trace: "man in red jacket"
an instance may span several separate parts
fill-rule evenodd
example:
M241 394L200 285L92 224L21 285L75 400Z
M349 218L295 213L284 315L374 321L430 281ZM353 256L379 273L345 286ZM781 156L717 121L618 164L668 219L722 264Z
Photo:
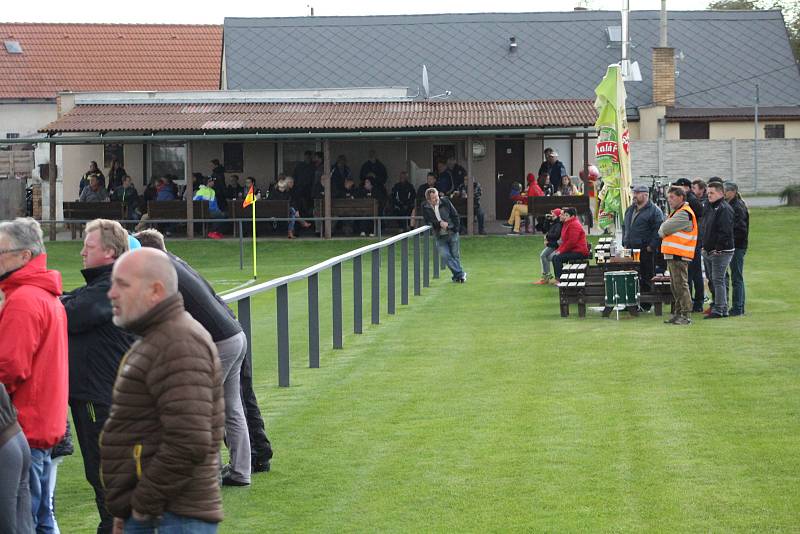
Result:
M577 216L577 212L575 208L569 207L562 209L560 218L562 222L562 228L560 244L556 252L551 258L553 265L556 283L560 278L563 265L566 261L584 259L588 258L589 252L586 234Z
M58 298L62 291L61 273L47 269L41 228L35 220L30 218L18 218L13 221L0 223L0 290L5 294L6 302L0 314L0 382L5 386L18 413L18 419L31 450L30 487L34 531L53 532L53 518L49 485L50 449L59 442L64 433L67 414L68 370L68 345L66 313Z

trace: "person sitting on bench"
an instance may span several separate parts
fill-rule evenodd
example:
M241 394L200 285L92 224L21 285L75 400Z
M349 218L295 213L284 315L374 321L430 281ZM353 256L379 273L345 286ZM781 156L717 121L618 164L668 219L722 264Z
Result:
M546 217L549 222L545 237L545 246L540 256L542 268L542 278L534 284L541 285L552 283L556 283L556 280L550 272L550 268L552 261L552 257L555 253L559 245L559 241L561 237L562 225L560 218L562 210L558 208L554 208Z
M564 263L571 260L576 260L587 259L589 255L589 251L585 232L580 222L577 217L577 210L573 207L567 207L562 210L560 217L562 224L560 244L555 254L551 255L556 280L560 279Z
M519 235L521 223L522 219L527 217L528 213L528 197L545 196L542 190L539 186L534 175L530 172L527 176L528 187L526 192L510 196L515 202L507 223L502 225L506 228L513 228L509 235Z
M200 186L192 200L204 200L209 202L209 216L215 219L224 219L225 215L219 208L216 198L216 192L214 188L216 177L212 176L207 179L205 184ZM220 231L221 227L221 223L215 222L211 224L211 230L208 234L208 237L214 239L222 239L222 235Z

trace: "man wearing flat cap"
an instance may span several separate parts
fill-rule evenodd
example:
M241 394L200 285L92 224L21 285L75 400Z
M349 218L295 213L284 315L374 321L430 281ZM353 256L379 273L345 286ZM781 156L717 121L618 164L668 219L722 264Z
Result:
M652 280L655 270L655 259L659 250L660 242L658 231L664 220L664 215L660 208L650 201L648 186L638 185L633 188L633 196L634 202L627 209L624 216L622 245L626 248L640 250L640 285L642 293L652 291ZM645 311L650 309L650 303L645 303L640 306Z

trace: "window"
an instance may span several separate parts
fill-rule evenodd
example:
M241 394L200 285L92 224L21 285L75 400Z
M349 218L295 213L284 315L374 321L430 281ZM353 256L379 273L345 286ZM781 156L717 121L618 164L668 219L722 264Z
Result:
M181 143L162 143L151 145L151 171L150 176L158 178L166 175L170 175L174 176L181 181L185 179L185 146Z
M20 134L18 133L7 133L6 136L7 139L15 139L20 137Z
M122 144L115 143L113 144L108 144L104 145L104 168L110 168L112 159L115 156L120 166L124 167L124 152Z
M13 54L22 54L23 50L19 42L14 40L7 40L3 42L8 53Z
M773 124L771 125L764 125L764 137L768 139L781 139L785 138L785 124Z
M606 32L607 48L611 48L613 47L620 48L622 43L622 31L621 26L610 26L606 28Z
M679 122L680 135L680 139L709 139L709 122Z
M226 173L234 172L239 173L243 172L243 143L223 143L223 163Z

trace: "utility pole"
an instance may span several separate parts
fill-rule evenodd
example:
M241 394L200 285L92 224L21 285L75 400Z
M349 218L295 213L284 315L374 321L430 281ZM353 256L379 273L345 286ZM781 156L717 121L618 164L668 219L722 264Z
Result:
M759 126L759 84L754 85L756 90L754 112L754 140L753 147L754 169L754 192L758 192L758 154L757 156L758 148Z

